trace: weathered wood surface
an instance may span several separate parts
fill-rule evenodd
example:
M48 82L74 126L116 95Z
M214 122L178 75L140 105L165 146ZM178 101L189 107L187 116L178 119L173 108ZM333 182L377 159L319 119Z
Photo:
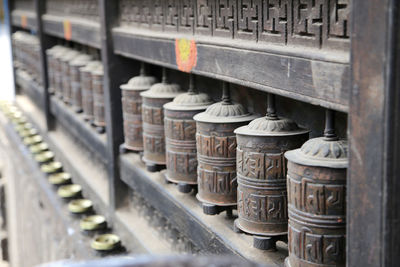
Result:
M70 17L52 15L48 14L45 14L42 16L44 33L47 34L64 39L65 35L64 28L65 22L69 21L71 28L71 33L70 40L79 43L91 46L97 48L101 48L100 31L100 24L96 22Z
M37 20L36 13L32 11L26 10L13 10L11 14L11 17L12 25L15 26L26 29L34 31L37 31Z

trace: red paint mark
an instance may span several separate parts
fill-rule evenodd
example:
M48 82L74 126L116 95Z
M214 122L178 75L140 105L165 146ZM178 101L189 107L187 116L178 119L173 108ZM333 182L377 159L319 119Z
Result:
M22 15L21 18L21 26L22 28L26 28L28 23L27 24L27 19L26 15Z
M64 38L67 40L71 40L71 39L72 32L71 25L70 21L66 20L63 22L64 30Z
M182 38L184 39L176 39L175 44L176 59L176 63L178 67L178 69L184 72L189 72L196 66L197 62L197 48L196 44L194 40L189 40Z

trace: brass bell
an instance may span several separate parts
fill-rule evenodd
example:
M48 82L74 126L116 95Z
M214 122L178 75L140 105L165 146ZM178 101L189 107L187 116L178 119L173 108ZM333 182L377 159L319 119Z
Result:
M339 139L335 134L333 111L327 110L326 115L324 136L308 140L300 149L289 151L285 153L288 163L287 179L289 224L288 225L288 244L289 256L284 263L288 267L295 266L346 266L346 171L348 164L348 148L347 141Z
M41 171L49 175L52 174L56 173L61 172L63 167L61 162L53 161L52 162L45 164L41 166Z
M82 214L90 212L93 208L93 204L91 200L87 199L74 199L76 200L71 200L68 204L68 209L71 213L78 214Z
M35 157L34 158L36 162L40 163L38 164L43 164L49 162L53 160L55 156L53 152L49 151L45 151L35 155Z
M57 192L58 196L59 196L62 198L68 199L72 198L76 198L80 197L82 192L82 188L80 185L76 184L70 184L66 185L60 186Z
M32 144L29 148L31 153L34 154L38 154L42 152L50 150L49 149L49 148L47 144L43 142L33 145Z
M38 131L37 130L32 128L33 129L26 129L19 132L19 134L21 138L30 137L38 134Z
M43 141L42 137L38 135L33 135L35 136L26 137L23 139L23 143L28 146L35 145L41 143Z
M80 226L81 230L86 231L92 231L103 230L107 228L107 224L106 219L104 216L100 215L91 215L81 219L80 224Z
M125 141L123 147L128 150L135 151L143 151L143 140L142 111L142 98L140 93L150 89L151 86L157 82L157 79L155 77L146 75L144 63L141 63L140 75L132 78L127 83L120 86L122 94L122 105L124 125L124 136Z
M112 234L105 234L97 236L93 241L92 240L91 246L94 250L99 251L107 252L108 251L112 251L117 249L121 246L121 242L120 238L116 235Z
M33 127L31 123L24 123L26 124L17 125L15 128L15 129L19 134L24 131L33 129Z
M56 173L49 176L48 179L49 183L56 186L66 185L71 183L71 176L69 173L63 172L59 172L61 173Z

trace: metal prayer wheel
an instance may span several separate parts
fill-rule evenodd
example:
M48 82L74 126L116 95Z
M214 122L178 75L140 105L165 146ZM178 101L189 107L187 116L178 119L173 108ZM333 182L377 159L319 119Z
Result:
M230 98L229 84L224 82L223 85L223 94L222 101L209 106L206 111L194 116L197 130L196 138L198 165L198 190L197 199L202 203L204 213L211 215L217 214L224 210L230 213L237 203L236 159L236 136L233 131L239 127L247 124L258 116L249 113L241 104L233 103Z
M63 47L63 49L59 49L59 50L53 53L52 58L53 65L54 85L54 90L55 94L58 98L62 98L62 75L63 77L62 70L62 64L61 59L64 55L70 51L71 51L71 49L67 47Z
M197 114L206 110L213 102L207 94L197 92L194 83L194 75L190 73L190 83L188 92L175 97L173 101L164 105L164 124L166 143L166 160L167 172L165 174L167 181L178 184L179 191L185 193L192 191L193 186L197 186L197 164L196 137L196 123L192 117Z
M341 140L334 134L333 111L327 110L326 123L324 137L310 139L299 149L286 152L285 156L288 161L287 181L288 197L288 213L289 217L288 234L288 244L289 256L285 262L285 266L290 267L315 266L345 266L346 222L346 170L348 163L348 146L346 140Z
M46 51L47 58L48 64L48 73L49 87L50 93L54 93L55 91L55 76L56 60L54 56L57 54L63 52L61 51L65 51L65 47L64 47L60 45L56 45Z
M235 130L237 141L237 180L238 184L237 193L237 199L238 219L235 220L235 230L237 230L254 235L254 245L256 248L268 250L277 248L275 246L276 241L280 239L286 239L288 220L287 208L286 163L284 155L286 151L298 148L308 139L309 131L298 127L296 123L290 119L278 117L275 110L275 100L273 95L268 94L268 106L266 116L252 121L249 125L243 126Z
M163 105L173 100L179 94L184 93L180 90L180 86L176 84L172 84L168 82L165 68L164 67L162 82L155 84L148 90L140 93L143 99L142 109L143 131L143 135L144 151L143 160L146 164L148 171L155 171L159 170L165 166L166 162L164 126L164 116Z
M82 98L81 83L81 79L80 68L81 68L88 64L92 57L88 55L82 54L81 54L72 61L71 60L70 66L71 88L71 103L75 111L79 113L82 112Z
M132 78L127 83L120 86L121 91L122 89L122 105L124 125L124 133L125 141L123 147L126 149L134 151L143 151L143 137L142 130L143 132L142 121L142 98L140 95L141 92L148 90L151 86L157 82L156 78L145 74L144 64L142 63L140 75Z
M89 121L93 121L94 112L93 109L93 101L92 76L92 72L101 66L103 64L99 61L90 61L87 65L81 68L80 67L81 79L81 84L82 102L82 106L85 120Z
M62 83L62 97L63 101L67 104L70 104L71 100L71 85L70 66L70 62L80 55L79 51L72 50L68 52L64 54L64 56L60 58L61 62Z
M100 133L104 133L105 131L106 126L105 115L105 107L104 88L104 84L103 80L104 74L103 66L101 64L97 69L92 72L92 79L93 101L93 110L94 120L93 124L97 127L97 131Z

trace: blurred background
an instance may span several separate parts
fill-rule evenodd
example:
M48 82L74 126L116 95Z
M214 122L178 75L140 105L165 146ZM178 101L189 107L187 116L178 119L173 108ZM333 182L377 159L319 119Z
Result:
M5 15L4 11L3 0L0 0L0 60L0 77L1 81L0 100L12 100L14 95L13 79L11 61L11 56L10 41L7 27L5 24Z

